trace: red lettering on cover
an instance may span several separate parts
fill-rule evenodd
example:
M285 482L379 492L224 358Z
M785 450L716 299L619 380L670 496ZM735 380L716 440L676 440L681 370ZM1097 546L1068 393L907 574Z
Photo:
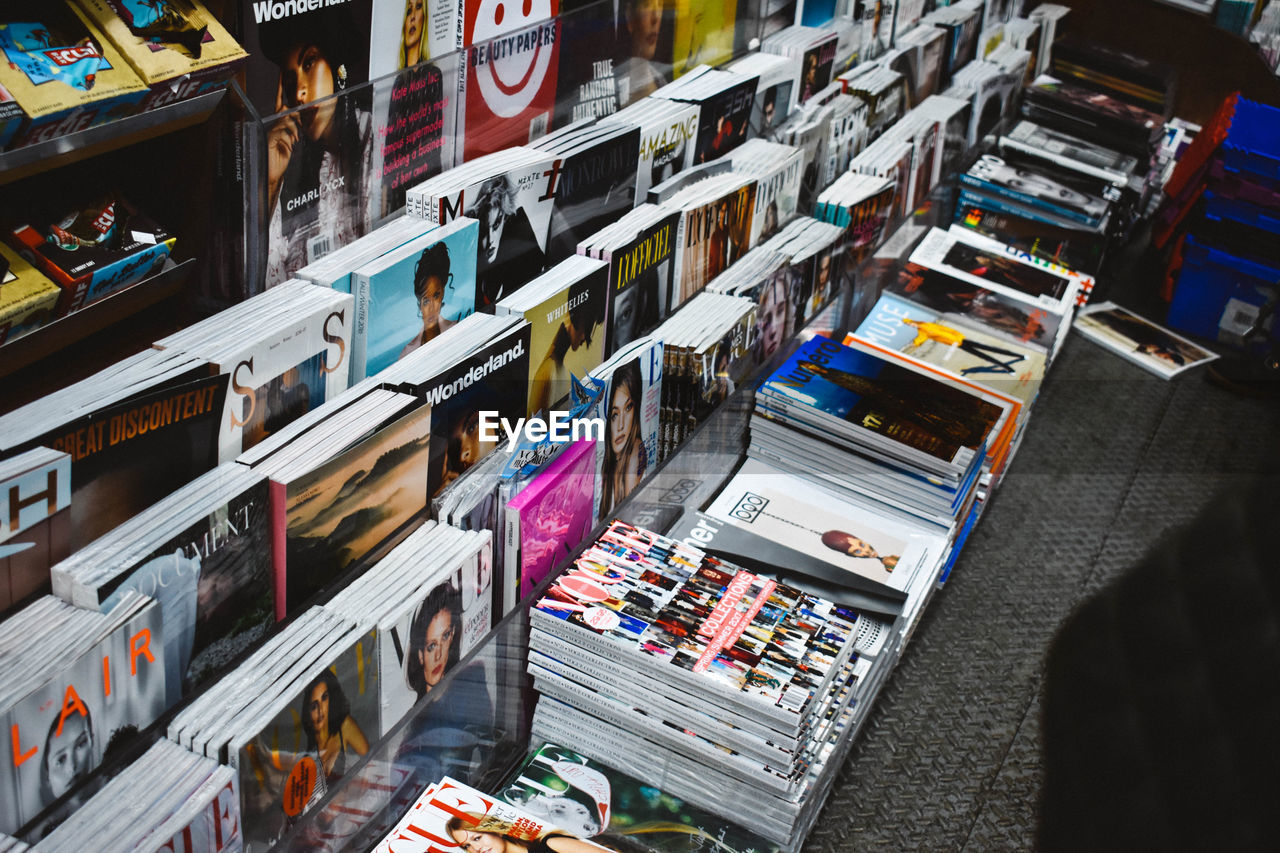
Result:
M471 806L476 813L487 814L493 806L493 802L484 798L480 797L473 801L464 800L458 795L468 793L458 789L451 785L446 785L439 789L431 801L431 806L437 808L474 826L479 822L479 816L461 809ZM456 801L456 805L452 805L441 798L445 793L450 791L454 792L453 797Z
M155 659L149 648L151 634L149 629L144 628L130 638L130 659L131 675L137 675L137 660L139 656L145 656L149 663L154 663Z
M39 747L34 745L24 753L21 749L19 731L19 725L13 724L11 730L11 734L14 762L15 767L19 766L38 753Z
M412 832L432 843L424 853L445 853L457 849L457 843L452 839L442 838L412 823L408 823L403 830ZM405 838L405 840L417 841L415 839ZM444 845L443 849L435 845ZM405 837L401 836L393 841Z
M232 784L228 783L220 791L213 803L214 817L215 850L222 850L224 846L238 831L237 822L238 812L236 799ZM227 829L224 834L224 823Z
M87 720L89 716L87 708L76 692L73 685L68 685L64 698L63 704L55 732L55 737L61 736L65 721L73 711L80 713Z

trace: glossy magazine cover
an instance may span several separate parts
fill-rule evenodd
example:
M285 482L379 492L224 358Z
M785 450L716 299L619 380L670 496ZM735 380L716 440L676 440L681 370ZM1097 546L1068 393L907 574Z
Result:
M741 828L594 759L555 743L541 743L497 790L506 801L572 833L606 844L619 837L657 853L773 853L777 846Z

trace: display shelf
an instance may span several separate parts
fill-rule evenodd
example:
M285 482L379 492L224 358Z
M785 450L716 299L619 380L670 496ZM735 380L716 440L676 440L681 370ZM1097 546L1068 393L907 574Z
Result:
M225 87L168 105L13 150L0 153L0 186L23 178L128 146L204 122L216 108L225 94Z
M197 262L194 258L176 263L169 259L160 272L88 306L51 322L0 347L0 378L6 377L124 319L179 293L196 268Z

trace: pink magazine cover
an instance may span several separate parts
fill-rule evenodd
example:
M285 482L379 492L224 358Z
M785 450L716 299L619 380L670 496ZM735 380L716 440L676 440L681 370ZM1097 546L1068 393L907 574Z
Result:
M511 544L519 542L518 582L519 597L522 601L558 564L569 556L593 529L593 501L595 489L595 440L581 439L565 450L521 492L509 502L507 507L508 555L512 552Z

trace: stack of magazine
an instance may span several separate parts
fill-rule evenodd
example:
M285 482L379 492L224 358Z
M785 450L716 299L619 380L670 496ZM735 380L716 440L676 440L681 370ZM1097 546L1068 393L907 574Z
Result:
M494 601L499 580L494 574L490 531L465 531L427 521L366 573L322 606L326 611L377 629L376 654L364 664L377 674L382 734L390 731L442 682L445 676L486 637L493 625ZM455 709L459 718L470 716L470 722L484 730L486 704L476 707Z
M666 791L660 794L640 780L560 744L535 742L529 755L496 790L506 802L570 832L617 850L629 850L635 845L654 853L680 853L687 850L714 849L729 853L776 853L778 846L739 825L686 802Z
M777 843L789 843L794 829L813 817L821 801L810 796L824 768L825 751L884 643L882 622L708 556L696 547L616 521L532 607L529 668L540 696L534 719L534 735L635 768L641 779L731 820L749 809L755 831Z
M141 850L202 851L232 851L245 849L240 813L239 780L233 768L195 754L166 739L159 741L105 784L63 823L38 842L40 851L83 851L86 838L93 838L95 850L113 853ZM130 820L121 821L121 803L129 803Z
M133 591L154 597L162 624L168 707L214 676L223 665L262 637L274 620L272 537L267 477L261 472L229 462L201 476L51 568L53 594L76 606L108 612Z
M654 331L653 337L662 341L664 358L658 459L667 458L707 415L749 375L754 364L753 356L756 321L756 303L748 298L707 292L698 295L675 316Z
M41 597L8 618L0 628L0 707L6 731L4 761L9 770L0 781L0 832L13 834L53 804L68 796L98 768L114 732L141 729L155 721L165 709L165 653L159 605L145 595L129 591L106 613L74 607L50 596Z
M771 453L793 470L813 470L813 459L832 459L821 466L826 478L847 481L846 488L882 498L898 510L949 525L963 520L971 508L978 477L987 461L989 448L1008 445L1015 425L1010 404L1004 405L970 384L903 359L898 353L862 345L856 340L847 345L819 336L805 342L757 391L752 435L772 436Z
M305 612L174 717L165 731L169 739L192 752L231 767L238 777L242 831L246 849L268 849L298 818L315 806L382 734L376 628L368 621L360 623L317 607Z

